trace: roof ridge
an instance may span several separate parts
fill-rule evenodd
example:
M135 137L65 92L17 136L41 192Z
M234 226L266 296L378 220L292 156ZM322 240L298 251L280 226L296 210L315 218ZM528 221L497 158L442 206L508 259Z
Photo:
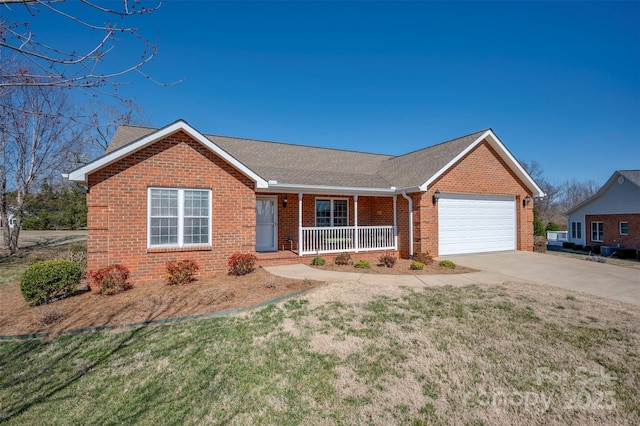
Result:
M259 139L255 139L235 136L231 136L210 134L204 134L205 137L217 137L231 139L243 140L247 141L265 143L283 145L306 148L312 148L325 150L347 152L361 154L381 156L393 158L393 155L389 154L378 153L365 151L353 150L338 148L334 148L321 146L300 144L287 142L273 141Z
M224 135L208 133L203 133L204 136L208 138L213 137L241 140L247 141L292 146L294 147L311 148L335 151L347 152L354 153L371 155L389 157L391 158L395 156L391 154L378 153L366 151L327 147L323 146L309 145L287 142L275 141L260 139L249 138L245 137ZM160 128L140 125L123 124L118 127L129 127L153 130L160 130Z

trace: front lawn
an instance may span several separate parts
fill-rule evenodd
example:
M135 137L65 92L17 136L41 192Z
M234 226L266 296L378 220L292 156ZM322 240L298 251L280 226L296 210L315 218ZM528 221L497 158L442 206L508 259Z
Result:
M131 330L120 333L99 333L57 337L51 341L32 340L0 343L0 420L12 424L134 424L370 424L640 424L640 335L640 308L548 287L509 283L499 286L433 287L427 288L376 288L357 283L344 283L317 288L303 297L245 315Z

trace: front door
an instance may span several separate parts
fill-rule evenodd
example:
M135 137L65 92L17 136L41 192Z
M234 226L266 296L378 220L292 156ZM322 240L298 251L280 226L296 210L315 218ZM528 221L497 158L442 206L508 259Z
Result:
M277 251L277 197L273 196L273 197L262 196L257 198L256 203L256 251L260 252L269 251Z

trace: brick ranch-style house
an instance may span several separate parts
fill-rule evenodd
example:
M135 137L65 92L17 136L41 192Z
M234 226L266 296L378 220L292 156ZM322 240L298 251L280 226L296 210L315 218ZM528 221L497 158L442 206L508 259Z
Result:
M604 185L590 198L572 208L566 213L568 230L568 241L578 244L591 246L595 245L630 248L640 250L640 170L621 170L613 173Z
M131 126L120 126L102 157L68 174L70 180L88 186L88 270L119 263L129 267L136 282L156 280L163 276L166 261L174 259L193 259L200 265L200 276L226 270L228 257L236 252L257 252L261 265L299 261L299 257L346 252L394 252L405 259L420 251L437 255L508 250L533 250L533 197L543 197L543 192L490 129L478 132L400 156L358 152L201 134L182 119L160 129Z

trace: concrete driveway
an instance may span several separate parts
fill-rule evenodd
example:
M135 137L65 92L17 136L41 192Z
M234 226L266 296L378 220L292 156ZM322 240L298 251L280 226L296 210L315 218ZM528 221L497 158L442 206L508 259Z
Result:
M552 255L520 251L487 253L447 256L446 258L458 264L494 274L508 277L513 280L534 282L586 293L623 302L640 305L640 269L617 266Z

